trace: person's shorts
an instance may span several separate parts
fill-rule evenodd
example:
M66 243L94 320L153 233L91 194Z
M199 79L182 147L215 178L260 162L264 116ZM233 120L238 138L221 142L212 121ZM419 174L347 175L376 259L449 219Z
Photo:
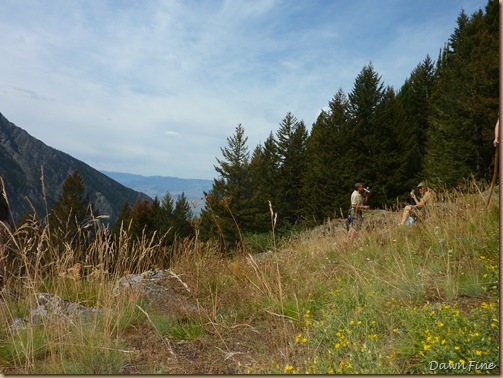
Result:
M359 231L362 227L363 222L363 218L361 215L355 214L356 215L352 215L352 221L350 225L350 227L357 231Z
M420 221L423 216L424 216L424 211L423 213L422 209L413 209L410 211L410 215L413 219L415 223L416 222Z

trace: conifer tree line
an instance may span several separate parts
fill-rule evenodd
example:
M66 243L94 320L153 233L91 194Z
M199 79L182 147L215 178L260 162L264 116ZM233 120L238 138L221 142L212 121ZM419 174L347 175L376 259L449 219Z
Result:
M158 240L168 248L177 240L198 236L203 241L216 240L223 251L234 251L248 234L269 234L272 228L284 233L297 226L313 226L348 213L350 195L356 182L361 182L373 188L369 206L376 208L392 207L406 201L408 192L420 181L428 180L433 187L455 187L470 179L488 182L492 176L495 152L492 143L499 106L499 3L495 0L489 0L485 9L468 16L462 10L457 20L457 26L435 62L429 55L416 66L399 90L385 85L371 62L361 69L349 94L339 89L309 129L289 111L280 122L276 131L271 131L264 142L250 150L244 125L238 124L233 135L229 136L214 167L218 175L209 191L205 195L205 206L197 217L183 193L176 200L168 193L160 200L140 199L134 205L125 202L110 233L118 239L123 231L137 239ZM48 218L52 233L80 248L81 229L98 216L85 192L83 180L76 171L66 179L61 193Z
M499 3L495 0L490 0L485 9L468 16L461 10L454 33L440 52L436 62L428 56L415 68L398 91L384 84L370 61L356 77L352 90L347 94L340 88L308 131L303 121L288 112L279 124L279 129L251 151L248 146L245 128L239 123L233 136L229 137L215 168L219 176L206 196L206 204L201 214L201 236L219 239L224 248L233 248L241 242L244 234L271 231L271 214L277 214L277 228L286 230L297 224L312 225L346 214L353 185L358 181L370 186L373 193L368 203L373 207L391 207L405 200L410 189L426 178L433 187L454 187L470 179L486 181L491 179L494 161L493 135L499 107Z

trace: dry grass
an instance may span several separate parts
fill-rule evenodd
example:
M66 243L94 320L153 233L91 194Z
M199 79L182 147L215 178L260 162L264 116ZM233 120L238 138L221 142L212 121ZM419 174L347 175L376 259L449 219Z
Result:
M474 185L467 190L440 194L441 202L433 212L432 220L412 227L396 227L401 214L381 211L369 212L366 219L367 227L352 244L347 242L345 228L318 228L278 242L271 253L253 254L245 249L231 259L222 257L213 245L191 240L182 241L169 251L152 239L130 240L126 229L115 241L106 229L95 226L95 238L82 250L62 241L54 242L48 229L34 219L13 233L2 250L2 257L12 268L5 281L5 294L0 305L0 373L29 374L39 373L182 374L216 373L221 374L311 372L423 373L421 333L428 324L415 309L425 307L431 313L431 306L458 305L468 320L483 303L490 304L499 299L499 291L493 287L499 284L498 266L499 204L495 196L487 209L483 193ZM118 279L128 273L166 267L166 254L170 255L170 269L178 276L179 290L175 293L196 307L198 311L188 312L174 302L146 302L134 292L113 295ZM47 292L103 311L89 319L72 318L65 321L29 321L27 328L13 330L8 327L16 317L26 317L36 306L38 292ZM490 339L498 335L499 321L476 331ZM479 349L492 359L498 341ZM478 351L471 343L464 349ZM406 324L416 324L405 333Z

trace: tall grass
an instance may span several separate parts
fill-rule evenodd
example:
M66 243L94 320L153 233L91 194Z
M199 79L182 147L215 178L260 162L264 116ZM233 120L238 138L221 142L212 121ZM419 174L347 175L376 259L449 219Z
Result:
M348 242L345 229L327 226L294 235L280 241L274 233L276 218L271 206L272 235L266 236L269 252L256 254L243 241L241 254L225 259L211 242L204 244L197 240L181 240L169 250L156 238L132 240L126 228L115 238L96 221L94 236L81 251L63 240L52 240L48 228L33 219L12 233L0 252L11 268L0 302L0 373L32 374L37 373L102 373L106 374L137 373L221 373L369 373L373 374L440 373L499 373L499 351L499 201L495 196L487 207L481 190L474 183L470 188L439 193L440 200L428 220L410 227L396 227L401 214L397 212L370 211L366 219L368 230L362 230L354 242ZM197 311L190 312L145 301L132 291L117 294L114 290L119 279L126 274L169 266L183 288L177 294L194 304ZM49 317L38 321L30 318L40 292L46 292L101 310L86 318L53 319ZM15 318L28 319L24 327L10 328Z

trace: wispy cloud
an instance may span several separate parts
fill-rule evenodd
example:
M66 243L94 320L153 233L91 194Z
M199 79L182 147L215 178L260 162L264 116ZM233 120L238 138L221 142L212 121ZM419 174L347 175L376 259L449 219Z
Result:
M371 60L385 84L399 88L415 66L429 54L434 59L452 32L462 7L469 14L486 4L481 0L436 1L430 0L360 0L351 2L340 0L205 0L137 1L87 0L2 0L0 23L0 111L9 119L49 145L64 151L100 169L185 177L210 178L216 176L212 164L239 122L245 127L251 149L275 130L287 112L291 112L309 126L339 88L349 93L358 73Z

